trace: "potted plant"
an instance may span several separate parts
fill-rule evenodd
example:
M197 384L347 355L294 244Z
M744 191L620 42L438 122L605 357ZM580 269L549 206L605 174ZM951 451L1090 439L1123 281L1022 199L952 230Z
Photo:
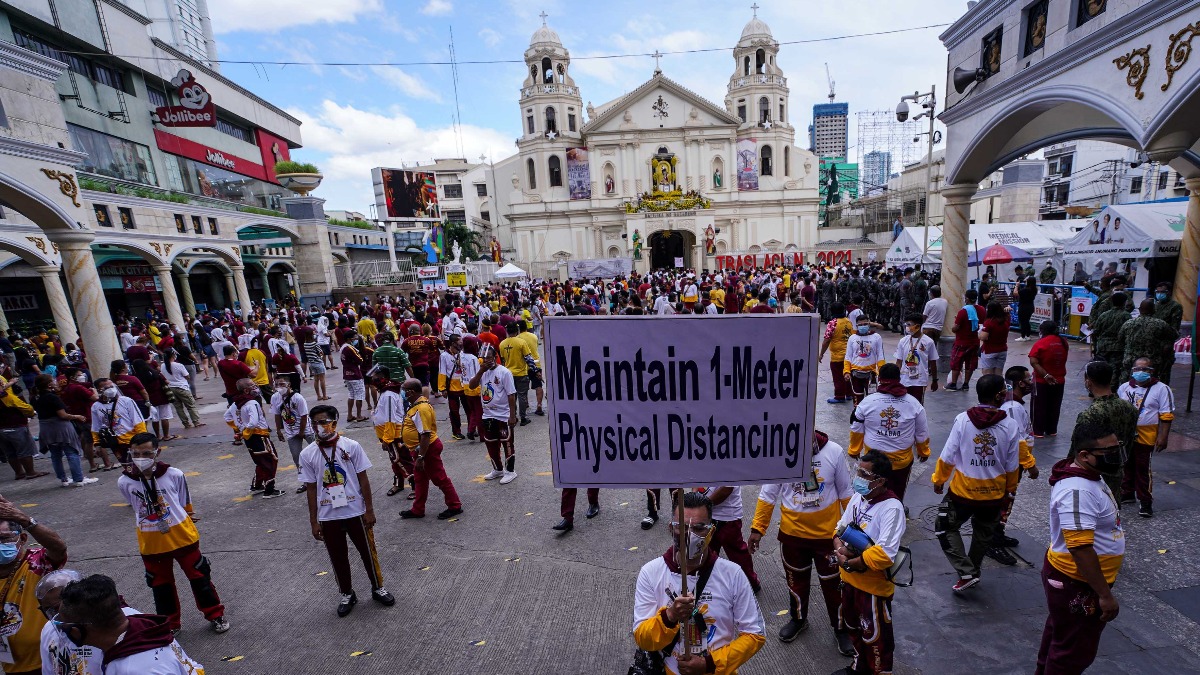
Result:
M290 161L282 161L275 164L276 179L281 186L298 194L305 196L320 185L323 177L316 166L310 163L302 163Z

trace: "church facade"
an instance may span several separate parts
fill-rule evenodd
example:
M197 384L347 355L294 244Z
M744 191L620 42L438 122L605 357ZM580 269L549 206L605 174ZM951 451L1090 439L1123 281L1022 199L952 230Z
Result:
M796 144L786 79L777 61L779 47L766 23L755 17L745 26L733 54L735 63L722 107L681 86L656 67L653 77L632 91L600 106L586 105L570 71L570 55L555 32L545 24L535 32L525 53L526 76L520 90L521 135L517 140L519 153L493 166L490 184L496 186L494 210L508 220L501 237L506 257L537 271L556 261L628 257L638 271L664 267L717 269L734 254L779 254L790 261L794 252L812 251L818 240L818 159Z

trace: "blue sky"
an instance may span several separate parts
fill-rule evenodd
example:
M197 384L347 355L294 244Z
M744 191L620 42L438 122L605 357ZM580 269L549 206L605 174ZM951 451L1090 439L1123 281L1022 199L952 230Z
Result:
M521 58L543 10L572 56L571 70L584 100L599 105L640 85L654 72L652 58L588 59L580 57L733 47L752 12L747 3L608 0L588 3L560 0L404 0L209 0L221 61L252 61L256 64L223 63L222 73L302 119L303 147L293 157L318 164L327 177L317 194L327 199L326 209L344 208L367 213L372 199L369 168L458 156L477 162L481 154L495 161L514 153L520 122L517 94L525 71ZM854 111L893 109L901 94L944 88L946 53L937 37L944 27L886 35L781 47L778 61L789 80L792 114L799 146L811 117L811 105L827 101L826 61L836 83L837 100L850 103L852 144L855 136ZM912 3L877 0L818 2L811 0L758 0L759 13L780 43L954 22L966 9L965 0L924 0ZM734 64L730 50L664 56L663 73L720 105ZM404 63L448 60L451 28L459 67L458 100L461 111L461 135L454 132L455 95L449 66L339 66L326 63ZM515 61L515 63L468 64L464 61ZM266 65L272 61L293 61L304 65Z

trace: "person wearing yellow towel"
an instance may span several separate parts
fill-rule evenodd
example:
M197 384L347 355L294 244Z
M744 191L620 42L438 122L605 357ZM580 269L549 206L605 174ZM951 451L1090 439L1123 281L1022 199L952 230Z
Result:
M479 369L479 360L474 356L463 354L461 337L454 335L447 338L446 349L441 352L438 379L438 390L447 396L453 440L464 440L460 407L466 415L469 429L471 419L476 415L475 406L481 405L479 395L468 396L467 387Z
M1144 357L1134 361L1130 381L1121 385L1118 390L1119 397L1130 402L1138 411L1137 429L1134 441L1128 449L1129 458L1124 467L1124 476L1121 486L1121 503L1132 502L1135 495L1140 504L1139 515L1145 518L1153 517L1151 455L1165 449L1174 415L1174 403L1171 388L1157 378L1150 358Z
M1006 500L1012 498L1017 487L1019 463L1019 442L1024 432L1000 407L1006 400L1005 380L997 374L981 376L976 386L979 404L956 416L932 477L935 493L946 495L938 510L935 531L945 555L959 576L952 590L960 593L980 583L980 564L990 546ZM965 551L960 529L969 519L973 525L972 541L969 551Z
M811 571L815 565L829 621L835 632L839 650L845 655L853 655L853 645L848 632L839 629L840 580L838 568L832 561L834 533L842 511L851 498L851 478L842 447L819 431L814 431L811 473L805 480L793 483L764 485L760 492L749 539L750 552L757 552L761 540L770 524L777 503L781 512L778 537L786 581L790 592L789 603L790 620L779 630L779 640L789 643L807 628L810 605Z
M851 419L849 456L857 458L868 450L877 450L888 456L892 469L887 485L902 503L915 455L923 463L930 457L928 423L925 408L900 382L900 369L896 364L887 363L879 368L879 383L877 392L866 396L853 412Z

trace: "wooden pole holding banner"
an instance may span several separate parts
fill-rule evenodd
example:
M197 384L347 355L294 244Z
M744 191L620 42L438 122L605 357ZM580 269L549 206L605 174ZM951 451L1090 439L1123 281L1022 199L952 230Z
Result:
M681 595L687 595L688 591L687 546L690 529L685 521L684 502L684 488L674 490L677 502L676 515L678 524L677 542L676 547L681 577ZM688 655L692 654L691 637L691 616L679 618L682 634L683 654Z
M980 269L982 266L982 262L979 257L978 240L974 239L973 241L975 250L976 260L976 265L977 281L981 280L980 279Z

